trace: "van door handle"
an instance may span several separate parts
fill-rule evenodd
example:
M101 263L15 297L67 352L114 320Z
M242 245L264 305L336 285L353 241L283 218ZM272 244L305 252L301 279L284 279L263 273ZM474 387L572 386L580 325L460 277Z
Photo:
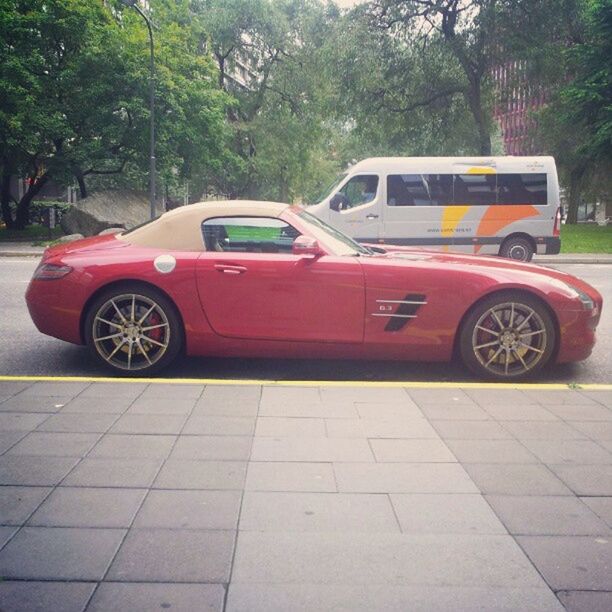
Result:
M372 214L368 214L366 217L366 219L371 220L380 218L379 217L379 215Z
M234 275L241 274L247 271L246 267L239 265L219 264L215 264L215 269L220 272L227 274L232 274Z

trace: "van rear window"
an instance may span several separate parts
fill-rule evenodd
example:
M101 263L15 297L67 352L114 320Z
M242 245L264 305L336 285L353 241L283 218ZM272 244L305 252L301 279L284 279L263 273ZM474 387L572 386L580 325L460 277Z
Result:
M492 205L496 204L507 205L529 204L539 206L547 205L547 174L402 174L387 176L387 205L395 206Z

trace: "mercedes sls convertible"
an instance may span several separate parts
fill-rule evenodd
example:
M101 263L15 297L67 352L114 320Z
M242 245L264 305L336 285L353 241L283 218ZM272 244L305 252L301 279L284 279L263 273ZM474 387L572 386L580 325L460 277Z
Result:
M444 361L457 357L480 378L512 380L534 374L547 364L583 360L592 352L603 299L593 287L575 277L551 269L494 258L358 244L297 206L253 201L228 201L196 204L173 210L142 226L118 234L93 237L47 249L25 295L31 317L41 332L77 344L87 345L97 360L122 375L149 375L169 365L178 355Z

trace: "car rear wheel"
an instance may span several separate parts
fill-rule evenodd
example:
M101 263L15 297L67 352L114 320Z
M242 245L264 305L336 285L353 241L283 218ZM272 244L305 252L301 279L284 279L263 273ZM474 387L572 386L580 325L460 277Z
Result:
M469 314L462 327L460 334L460 350L463 361L468 368L481 377L498 380L514 380L532 375L548 363L554 351L556 336L554 324L546 308L537 298L524 294L509 292L492 296L476 305Z
M115 371L124 375L149 375L162 369L170 364L180 352L183 342L181 322L174 306L164 295L152 288L145 286L123 286L108 290L99 296L90 306L85 323L86 342L97 360Z
M504 241L500 249L500 256L518 261L528 262L532 259L534 252L533 244L527 238L519 236L511 237Z

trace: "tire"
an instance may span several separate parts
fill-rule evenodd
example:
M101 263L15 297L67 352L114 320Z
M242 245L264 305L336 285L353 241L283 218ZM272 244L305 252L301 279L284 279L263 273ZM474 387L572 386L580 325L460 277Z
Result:
M84 331L86 343L97 361L115 372L124 376L148 376L160 371L172 363L180 353L184 343L182 322L175 306L165 295L149 286L135 283L116 286L101 293L90 305L85 318Z
M510 237L504 241L500 249L499 255L506 258L512 259L517 261L530 262L534 254L534 249L530 240L524 237L517 236L515 237Z
M546 306L537 298L528 294L517 292L501 292L483 300L475 305L468 314L461 327L459 342L460 354L464 365L480 378L502 381L511 381L532 376L549 362L555 350L556 336L556 328Z

